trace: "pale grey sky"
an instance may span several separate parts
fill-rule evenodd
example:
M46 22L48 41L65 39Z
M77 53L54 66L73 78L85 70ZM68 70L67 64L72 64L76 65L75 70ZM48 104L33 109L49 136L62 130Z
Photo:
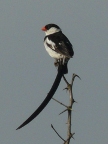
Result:
M77 144L81 143L86 144L106 144L108 140L108 75L108 4L108 0L89 0L91 1L83 0L68 0L64 1L58 0L53 1L47 0L42 1L30 0L1 0L0 3L0 144L25 144L63 143L57 136L49 125L53 124L60 134L66 139L66 124L67 113L60 116L57 115L65 108L52 100L40 115L29 124L20 130L16 131L15 129L33 113L43 100L47 94L56 76L56 69L53 65L54 60L46 53L43 44L44 34L41 30L41 27L49 23L54 23L60 26L63 32L69 39L73 45L75 54L73 58L69 62L68 69L69 67L69 74L65 76L69 81L73 73L77 74L81 77L81 81L77 79L75 80L73 90L74 98L78 103L73 105L72 132L75 132L75 142L73 139L70 143ZM54 97L68 105L68 94L64 91L61 90L66 86L63 79Z

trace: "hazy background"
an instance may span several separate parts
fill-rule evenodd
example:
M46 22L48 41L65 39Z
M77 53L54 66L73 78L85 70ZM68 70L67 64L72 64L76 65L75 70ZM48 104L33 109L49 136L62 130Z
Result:
M108 141L108 0L53 0L55 1L48 0L0 0L0 144L47 144L63 143L51 128L50 125L53 124L56 129L65 140L67 132L66 127L67 113L59 116L57 115L65 108L52 100L40 115L25 127L17 131L15 129L31 115L44 99L54 81L56 74L56 69L53 64L54 60L48 55L43 46L44 32L41 31L41 27L49 23L54 23L60 26L63 32L69 39L73 45L75 54L73 58L69 62L68 69L69 67L69 74L65 76L70 82L73 73L78 74L81 78L81 82L77 77L75 81L73 89L74 98L78 103L73 105L72 122L72 132L75 132L74 138L76 139L71 141L71 143L76 144L106 144ZM68 105L68 93L61 90L66 86L63 79L54 97L64 103Z

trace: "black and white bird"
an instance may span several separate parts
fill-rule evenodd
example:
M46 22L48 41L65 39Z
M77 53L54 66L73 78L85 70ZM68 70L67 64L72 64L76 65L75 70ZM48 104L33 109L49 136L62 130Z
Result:
M41 29L44 31L45 31L46 37L45 35L44 41L44 45L46 50L49 54L52 57L56 60L55 62L55 66L58 66L58 72L54 82L49 92L42 103L40 105L30 117L19 126L16 130L17 130L23 127L33 120L36 116L38 116L43 109L44 109L51 99L56 91L60 83L61 79L64 74L68 73L67 64L69 59L74 55L74 51L73 50L72 45L66 36L64 35L59 27L60 26L58 26L54 24L48 24Z
M51 57L55 59L55 65L58 65L56 64L61 63L64 67L64 74L68 73L67 64L69 59L72 58L73 54L74 56L74 53L72 45L68 39L62 32L62 31L59 26L58 26L55 24L48 24L42 28L43 32L44 30L46 35L45 37L44 40L44 45L46 50Z

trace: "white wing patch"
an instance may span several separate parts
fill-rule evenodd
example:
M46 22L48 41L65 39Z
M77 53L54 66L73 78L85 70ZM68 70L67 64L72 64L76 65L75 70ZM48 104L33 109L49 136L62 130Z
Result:
M48 36L46 39L46 44L47 42L50 46L51 44L51 49L55 50L55 43L48 39Z
M64 56L56 52L55 49L56 45L55 47L55 43L54 43L47 38L46 39L44 43L45 48L49 55L54 58L57 59L64 58ZM49 46L48 47L48 45L49 45Z
M63 44L59 42L59 45L61 45Z

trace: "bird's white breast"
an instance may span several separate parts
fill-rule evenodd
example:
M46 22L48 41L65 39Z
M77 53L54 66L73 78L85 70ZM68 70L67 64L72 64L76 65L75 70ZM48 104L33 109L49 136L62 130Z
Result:
M55 43L51 41L47 38L46 39L44 43L45 48L49 55L54 58L57 59L63 58L64 56L63 55L58 53L55 51L54 52L55 48ZM49 45L45 44L47 43L52 46L51 48L47 46Z

